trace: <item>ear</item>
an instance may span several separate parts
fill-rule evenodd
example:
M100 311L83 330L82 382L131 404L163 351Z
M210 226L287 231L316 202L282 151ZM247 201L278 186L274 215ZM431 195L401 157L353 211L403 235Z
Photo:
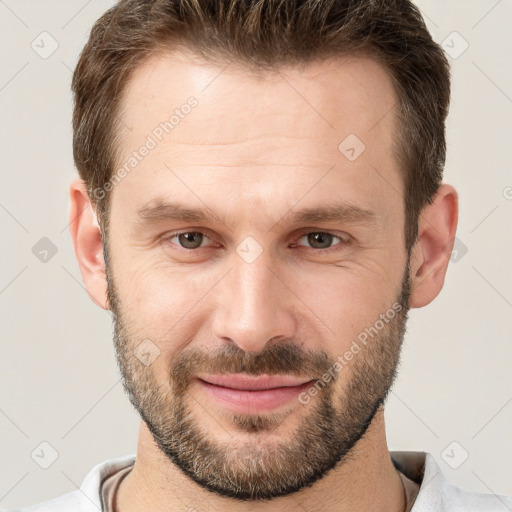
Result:
M458 219L458 195L453 186L443 183L434 197L432 204L428 204L419 216L418 227L418 237L412 251L411 260L411 291L409 304L410 308L418 308L429 304L440 292L444 284L445 276L453 248Z
M76 178L70 185L70 198L69 227L82 278L89 296L95 304L104 309L109 309L107 294L107 285L103 252L102 236L95 212L88 196L86 185L80 178Z

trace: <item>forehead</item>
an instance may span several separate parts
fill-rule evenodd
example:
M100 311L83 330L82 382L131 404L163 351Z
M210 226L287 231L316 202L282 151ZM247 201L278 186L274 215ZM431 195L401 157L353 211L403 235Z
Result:
M170 181L169 167L176 175L187 176L202 193L222 182L227 197L242 194L262 203L275 196L276 184L288 184L292 175L294 183L306 186L334 166L338 169L349 201L355 203L358 188L374 195L376 201L382 201L391 194L396 203L396 189L401 189L401 181L393 155L396 98L391 80L386 70L372 58L351 56L328 59L299 66L285 66L270 72L262 71L256 75L239 64L206 64L190 54L174 52L152 55L135 70L123 94L120 115L122 121L117 165L121 168L151 138L153 147L129 169L129 176L115 188L113 196L132 202L135 207L147 202L156 192L173 193L165 184ZM379 195L378 189L387 181L395 191ZM343 150L365 151L354 161ZM322 184L327 192L332 191L333 183L326 179ZM194 108L184 107L192 97L195 102Z
M250 122L257 119L272 120L272 125L284 129L278 135L303 136L323 138L325 134L340 136L347 128L362 135L392 110L396 100L391 80L386 70L372 58L349 56L315 61L297 66L284 66L271 71L254 72L238 63L207 64L191 54L180 52L153 54L135 69L123 93L122 117L128 127L153 128L152 122L165 120L191 96L199 101L201 116L194 116L181 126L179 132L183 137L196 133L197 124L209 122L216 125L215 131L201 131L202 142L215 142L228 135L232 141L265 134L265 125ZM176 129L172 136L179 140ZM243 112L236 109L243 106Z

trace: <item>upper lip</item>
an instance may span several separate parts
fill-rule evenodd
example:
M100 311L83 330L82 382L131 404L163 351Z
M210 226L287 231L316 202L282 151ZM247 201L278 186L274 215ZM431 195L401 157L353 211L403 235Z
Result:
M286 375L264 375L254 376L243 374L219 375L207 375L206 374L196 376L201 380L214 385L241 390L250 390L254 391L271 389L275 388L284 387L299 386L311 381L312 379Z

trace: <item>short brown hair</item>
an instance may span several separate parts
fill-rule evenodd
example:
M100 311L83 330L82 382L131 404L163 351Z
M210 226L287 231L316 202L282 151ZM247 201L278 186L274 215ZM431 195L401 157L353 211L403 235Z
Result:
M398 99L395 152L404 180L405 238L407 252L414 246L418 231L418 217L424 206L431 201L441 182L446 153L445 123L450 97L450 75L448 62L440 46L432 40L419 10L408 0L121 0L98 19L80 56L72 81L74 97L73 130L73 153L76 166L103 225L108 226L109 193L99 195L93 191L103 190L115 170L121 96L133 71L146 57L158 51L185 48L211 62L229 61L262 71L290 64L303 64L328 57L362 53L370 56L383 65L391 76Z

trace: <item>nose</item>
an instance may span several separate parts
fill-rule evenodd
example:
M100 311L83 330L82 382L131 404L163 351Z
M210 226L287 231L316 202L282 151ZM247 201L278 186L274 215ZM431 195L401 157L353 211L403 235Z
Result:
M235 344L245 351L257 352L263 349L269 341L284 338L294 338L296 326L295 318L293 312L293 293L287 286L291 286L273 264L270 257L266 257L264 252L257 260L250 263L246 262L235 254L233 260L234 266L218 286L216 308L212 324L213 334L220 340Z

